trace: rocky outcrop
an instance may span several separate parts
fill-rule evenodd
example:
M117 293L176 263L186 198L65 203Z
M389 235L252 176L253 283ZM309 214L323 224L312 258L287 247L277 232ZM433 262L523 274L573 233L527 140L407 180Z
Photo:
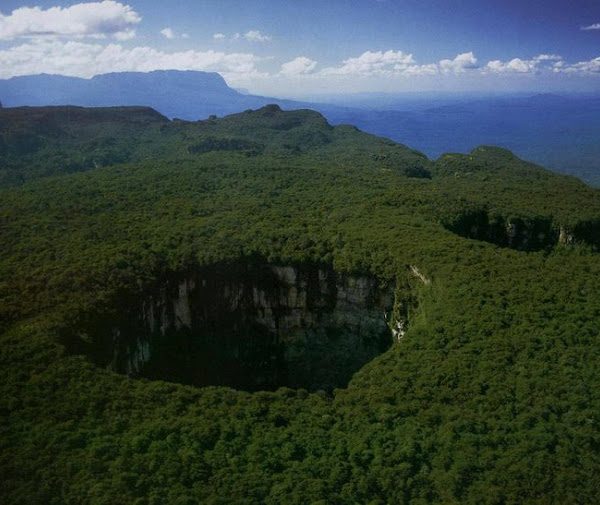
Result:
M569 245L575 243L576 240L575 235L572 230L565 226L561 226L559 229L559 234L558 243L562 245Z
M97 353L111 369L134 376L142 376L200 385L226 385L246 390L271 389L283 386L330 390L335 387L343 387L357 370L403 336L407 325L407 308L397 309L394 285L385 285L372 276L340 274L329 265L273 265L259 261L245 260L169 274L145 291L137 301L125 307L113 321L108 332L106 326L96 338L104 348Z

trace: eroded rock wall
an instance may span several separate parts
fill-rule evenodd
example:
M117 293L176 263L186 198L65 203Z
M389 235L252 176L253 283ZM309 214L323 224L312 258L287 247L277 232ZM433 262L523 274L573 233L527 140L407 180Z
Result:
M451 231L466 238L486 241L500 246L525 251L535 251L549 249L558 245L569 245L580 243L589 245L596 249L600 248L600 221L594 220L583 221L573 226L558 225L549 217L506 217L494 214L490 215L486 209L470 209L449 218L442 219L444 226Z
M399 322L388 320L394 305L394 286L384 286L373 277L337 273L327 265L277 265L248 261L202 268L168 276L147 292L111 329L112 347L111 368L119 372L201 385L228 385L245 389L271 389L281 386L327 389L344 386L356 370L388 348L392 341L392 330Z

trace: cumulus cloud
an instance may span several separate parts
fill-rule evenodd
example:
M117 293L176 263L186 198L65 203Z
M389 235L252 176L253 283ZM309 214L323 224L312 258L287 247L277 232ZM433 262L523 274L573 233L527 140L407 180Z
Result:
M595 23L590 25L581 27L581 30L585 31L594 30L600 30L600 23Z
M416 64L408 66L399 73L399 75L414 76L419 76L434 75L439 73L439 67L435 62L430 64L426 64L418 65Z
M560 65L556 64L554 66L554 72L568 73L573 74L577 74L600 75L600 56L593 59L587 61L583 61L572 64L564 64L564 63Z
M268 35L262 33L258 30L251 30L242 35L244 36L242 37L251 42L267 42L272 40L272 37ZM239 34L235 34L238 35L239 37Z
M0 14L0 40L9 40L21 37L86 37L103 38L107 36L112 36L120 40L125 40L131 38L135 35L134 27L141 21L141 17L130 6L111 0L106 0L99 2L81 3L66 7L53 7L46 9L38 7L22 7L14 10L8 15Z
M509 73L522 74L535 73L547 70L551 70L562 67L564 64L563 58L559 55L553 54L541 54L529 59L514 58L508 61L494 60L488 62L484 69L484 73Z
M357 57L350 58L343 61L341 66L335 67L328 67L321 72L326 75L355 75L360 76L389 75L399 71L404 70L414 64L414 60L412 54L407 54L400 51L389 50L387 51L367 51Z
M258 30L250 30L245 33L241 33L237 32L231 36L231 40L237 40L244 39L250 42L268 42L272 40L272 36L265 34ZM213 35L213 39L218 40L223 40L227 38L226 34L220 33L216 33Z
M160 32L164 37L168 39L172 39L175 38L175 34L173 30L171 28L167 27L163 29Z
M567 63L560 55L552 54L541 54L530 59L515 58L509 61L505 61L495 60L488 62L484 69L484 73L503 74L507 73L524 74L559 73L582 75L600 75L600 56L586 61L582 61L575 63Z
M528 73L534 71L536 68L536 63L532 60L523 60L519 58L515 58L506 62L499 60L493 60L488 62L486 66L486 70L492 73Z
M325 75L383 76L396 76L403 75L408 76L431 75L443 73L460 73L477 68L477 59L473 52L462 53L451 59L444 59L435 63L418 64L412 54L408 54L401 51L387 50L389 51L368 51L357 57L344 60L340 66L326 68L321 73Z
M533 58L534 60L539 62L546 61L559 61L563 59L562 56L554 54L541 54Z
M452 60L448 59L444 59L439 62L439 68L441 72L446 73L454 72L455 73L460 73L470 69L474 69L478 67L477 64L477 59L473 52L467 52L459 54Z
M146 46L126 47L117 42L72 40L65 40L59 37L34 37L0 50L0 78L39 73L50 73L86 77L108 72L165 70L170 69L214 71L221 73L232 83L247 85L253 80L269 77L297 79L307 76L324 83L329 79L364 78L405 78L428 76L462 75L468 72L488 75L509 73L524 75L544 72L600 76L600 56L591 60L569 63L557 54L542 54L529 58L515 58L504 61L495 59L480 67L473 52L466 52L437 62L421 63L416 61L412 54L394 50L382 51L366 51L358 56L346 59L336 65L317 71L317 61L305 56L300 56L283 63L278 71L270 75L258 69L259 63L270 58L262 58L249 52L235 52L192 50L170 52ZM178 36L173 30L167 27L160 32L167 38Z
M174 39L179 37L183 39L187 39L190 37L188 33L183 33L179 36L173 29L169 27L165 27L164 29L160 30L160 34L161 34L166 38L170 40Z
M596 75L600 73L600 57L590 60L571 64L565 61L561 55L549 53L543 53L530 58L523 58L517 57L507 60L493 60L484 65L479 65L478 59L472 51L461 53L454 57L430 63L418 63L412 55L401 51L389 50L387 51L366 51L359 56L346 59L336 66L327 67L314 75L324 78L332 76L371 77L406 77L429 76L466 73L487 75L496 74L511 74L520 75L563 72L563 73ZM282 69L281 75L288 75ZM294 75L290 69L289 75Z
M169 69L215 71L234 81L237 79L263 76L256 66L261 59L257 56L249 53L227 53L215 51L197 51L193 50L174 52L167 52L144 46L128 48L116 43L104 45L97 43L86 43L78 41L63 41L55 39L36 39L29 42L0 51L0 78L6 78L18 75L49 73L86 77L108 72L165 70Z
M283 75L291 77L291 76L295 76L304 75L312 73L317 65L317 62L309 58L301 56L283 64L282 64L280 73Z

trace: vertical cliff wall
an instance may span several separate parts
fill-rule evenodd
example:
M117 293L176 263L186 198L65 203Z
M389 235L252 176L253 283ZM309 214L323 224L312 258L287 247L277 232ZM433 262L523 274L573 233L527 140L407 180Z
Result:
M166 275L133 303L129 303L109 325L104 325L96 337L96 353L107 366L121 373L199 385L225 385L248 390L273 389L282 386L329 390L344 386L358 369L390 346L393 340L404 333L406 322L394 308L395 286L385 286L373 277L343 274L326 265L276 265L255 261L239 261Z
M600 249L600 221L594 220L582 221L570 227L555 223L551 217L507 217L496 214L491 214L484 208L479 209L469 209L443 218L442 223L447 229L463 237L490 242L501 247L506 247L524 251L535 251L549 249L558 245L570 245L578 243L587 244L596 250Z

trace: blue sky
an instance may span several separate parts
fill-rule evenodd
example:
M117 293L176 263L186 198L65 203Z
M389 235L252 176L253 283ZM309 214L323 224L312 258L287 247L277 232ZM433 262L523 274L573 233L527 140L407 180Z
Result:
M0 9L0 77L44 72L86 76L112 71L172 68L219 71L231 85L264 94L295 96L314 93L441 90L446 91L600 91L600 1L484 0L435 1L431 0L217 0L165 2L149 0L81 2L3 0Z

